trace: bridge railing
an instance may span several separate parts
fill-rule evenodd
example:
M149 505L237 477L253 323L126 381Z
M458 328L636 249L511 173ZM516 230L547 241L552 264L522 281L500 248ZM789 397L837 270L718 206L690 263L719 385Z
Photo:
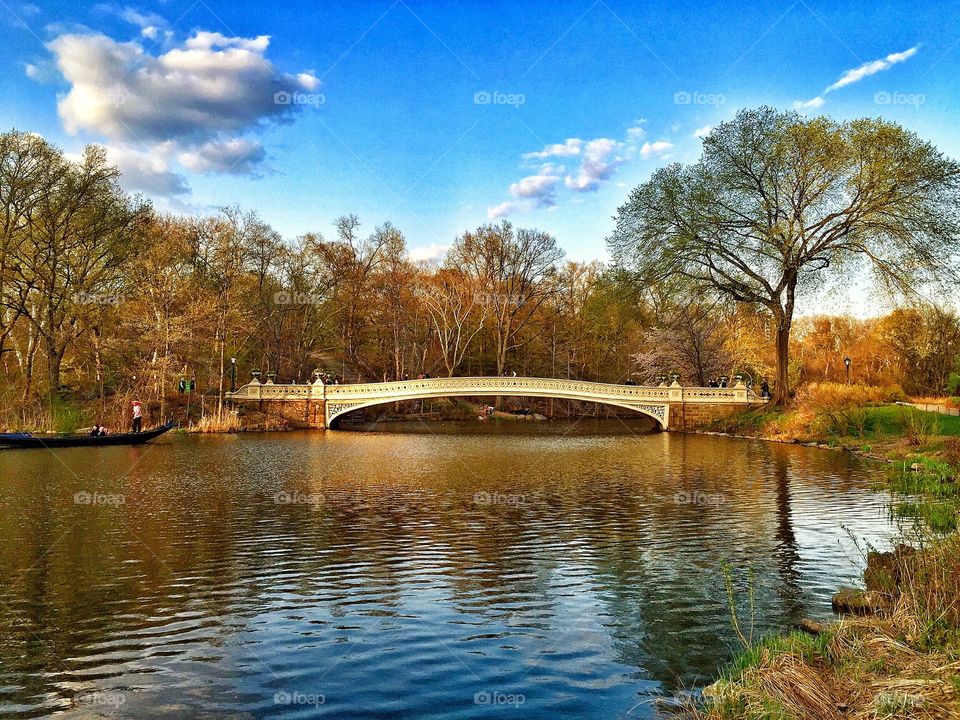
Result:
M484 377L467 377L431 378L385 382L326 385L320 383L287 385L253 381L226 396L233 400L269 400L292 401L315 400L342 401L363 399L417 397L447 393L484 395L497 394L522 396L526 394L591 397L615 400L673 403L689 402L702 403L733 403L740 404L765 402L743 384L728 388L683 387L676 383L670 386L625 385L565 379L517 377Z

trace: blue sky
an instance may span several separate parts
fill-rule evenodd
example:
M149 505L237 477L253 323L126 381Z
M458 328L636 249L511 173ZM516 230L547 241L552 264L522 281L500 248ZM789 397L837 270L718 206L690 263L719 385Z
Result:
M160 209L199 213L227 203L255 209L288 238L311 230L331 234L335 217L356 212L368 229L388 219L403 230L416 257L435 256L461 232L500 217L552 232L573 259L603 258L612 216L631 188L664 163L696 159L700 134L742 108L764 104L845 118L868 115L897 120L958 158L957 105L960 94L960 10L949 2L649 2L590 0L571 2L341 2L180 0L124 4L0 0L1 127L35 131L74 154L90 141L107 145L130 190L145 192Z

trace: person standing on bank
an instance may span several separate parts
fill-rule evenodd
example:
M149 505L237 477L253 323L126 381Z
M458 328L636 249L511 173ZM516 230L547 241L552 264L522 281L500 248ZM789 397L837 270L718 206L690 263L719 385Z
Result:
M140 433L142 428L142 407L139 400L135 400L132 405L133 421L133 433Z

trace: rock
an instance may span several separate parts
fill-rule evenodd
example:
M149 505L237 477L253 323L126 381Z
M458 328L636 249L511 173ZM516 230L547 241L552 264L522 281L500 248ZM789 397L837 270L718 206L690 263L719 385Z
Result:
M831 598L834 612L859 615L871 615L886 607L882 597L879 593L851 588L842 588Z
M825 631L826 627L823 623L807 618L803 618L797 625L798 629L811 635L817 636L821 634Z
M891 552L880 552L872 551L867 553L867 565L864 575L865 586L868 591L890 596L897 594L901 578L901 570L904 564L910 560L916 552L916 548L901 543Z

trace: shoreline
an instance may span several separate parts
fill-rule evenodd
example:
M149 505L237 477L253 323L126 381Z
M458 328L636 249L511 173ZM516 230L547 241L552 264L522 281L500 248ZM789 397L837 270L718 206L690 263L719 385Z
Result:
M862 432L857 445L854 438L804 439L788 433L775 437L761 431L753 434L720 430L693 430L692 434L774 442L842 452L887 465L888 475L877 487L890 493L891 513L900 518L913 519L915 538L901 531L900 543L890 552L865 551L866 567L857 588L838 588L831 605L840 618L824 624L804 620L790 630L746 644L720 672L718 678L680 712L688 720L844 720L848 718L960 718L960 614L955 599L960 593L960 534L956 533L960 504L960 467L950 453L953 431L933 419L938 431L922 438L912 435L905 419L900 432L874 434L883 454L877 453ZM789 414L801 414L795 406L769 415L764 424L789 424ZM855 409L866 414L882 414L882 406L861 406Z

